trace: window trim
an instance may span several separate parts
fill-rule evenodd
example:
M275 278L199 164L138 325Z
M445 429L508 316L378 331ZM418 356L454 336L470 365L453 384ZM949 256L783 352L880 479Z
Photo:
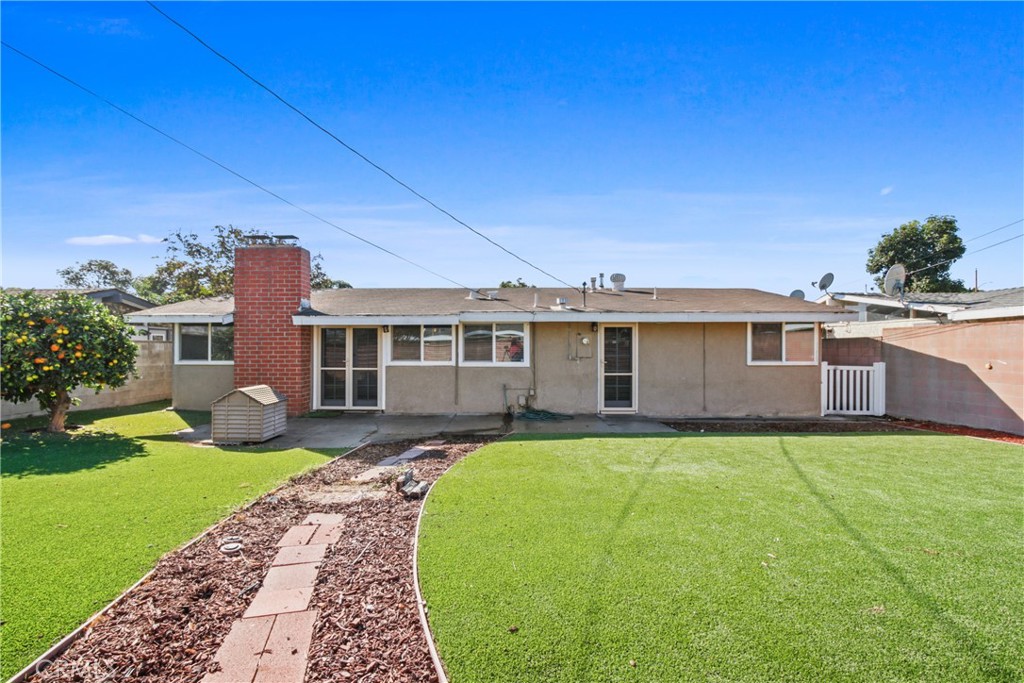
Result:
M815 366L820 364L820 323L816 322L796 321L787 321L783 322L747 322L747 340L746 362L748 366ZM752 356L753 350L753 324L778 324L782 335L781 344L781 360L775 361L753 360ZM786 361L786 325L802 325L813 325L814 330L813 343L813 360L797 361Z
M209 360L212 356L212 326L225 327L235 327L227 324L209 323L174 323L174 361L176 365L212 365L229 366L234 365L234 360ZM202 360L182 359L181 356L182 345L181 340L181 329L182 325L193 326L205 325L207 329L207 360ZM232 346L232 357L235 349Z
M526 368L530 367L531 342L530 323L515 321L481 322L474 321L458 324L458 362L460 367L488 367L511 368ZM502 325L523 325L523 360L518 362L510 361L498 361L494 359L498 332L497 328ZM464 356L465 344L464 337L466 325L480 326L490 324L492 333L491 354L492 360L484 361L466 360Z
M458 325L447 325L451 331L452 338L450 359L446 361L423 361L425 340L424 327L447 327L443 324L421 324L411 323L409 324L390 325L388 331L383 334L384 342L384 351L385 365L390 366L454 366L456 357L455 348L458 336ZM393 360L393 335L395 327L420 327L420 360Z

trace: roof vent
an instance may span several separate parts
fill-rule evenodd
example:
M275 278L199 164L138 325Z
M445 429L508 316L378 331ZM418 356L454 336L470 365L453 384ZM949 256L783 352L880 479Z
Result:
M625 287L626 276L621 273L614 273L610 276L610 280L615 291L623 291Z
M555 302L557 306L564 306L568 303L568 299L565 297L560 297L556 298Z
M476 300L480 298L479 293L475 290L469 290L466 299L469 300Z

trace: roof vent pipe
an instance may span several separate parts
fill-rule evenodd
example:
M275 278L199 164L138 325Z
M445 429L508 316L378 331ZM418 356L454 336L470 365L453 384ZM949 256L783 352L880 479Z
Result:
M535 292L534 295L533 304L533 308L537 308L539 304L539 294Z
M591 292L596 291L597 283L597 279L596 277L592 277L590 278L591 288Z
M626 275L619 273L614 273L610 276L610 280L615 291L623 291L625 288L624 284L626 279Z
M655 286L653 289L653 293L652 300L658 300L657 289Z

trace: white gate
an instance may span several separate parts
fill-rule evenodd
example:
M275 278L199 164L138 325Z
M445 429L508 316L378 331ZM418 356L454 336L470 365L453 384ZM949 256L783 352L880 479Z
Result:
M869 366L835 366L825 363L821 364L822 377L821 382L821 415L865 415L880 416L885 414L885 363L879 362Z

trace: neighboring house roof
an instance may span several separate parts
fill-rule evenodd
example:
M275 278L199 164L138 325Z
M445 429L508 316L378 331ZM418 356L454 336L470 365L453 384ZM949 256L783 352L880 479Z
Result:
M752 289L640 289L587 291L585 296L578 290L566 288L512 288L470 292L460 289L356 289L314 290L308 308L296 313L292 320L298 325L361 324L400 324L413 321L440 324L493 320L508 321L697 322L793 321L818 322L850 320L852 313L785 296ZM189 301L155 308L131 317L135 322L229 322L233 311L233 299L223 298Z
M136 296L117 288L87 288L83 289L69 288L17 288L9 287L2 290L8 293L17 294L28 291L34 291L42 297L52 297L62 292L68 292L82 295L100 302L118 313L143 310L153 308L157 304Z
M819 298L818 302L824 302L829 296L844 305L855 304L864 304L883 308L925 311L944 315L950 320L968 320L1024 316L1024 287L1016 287L996 290L953 293L947 292L918 293L910 292L905 294L902 301L896 297L891 297L880 294L836 293Z

